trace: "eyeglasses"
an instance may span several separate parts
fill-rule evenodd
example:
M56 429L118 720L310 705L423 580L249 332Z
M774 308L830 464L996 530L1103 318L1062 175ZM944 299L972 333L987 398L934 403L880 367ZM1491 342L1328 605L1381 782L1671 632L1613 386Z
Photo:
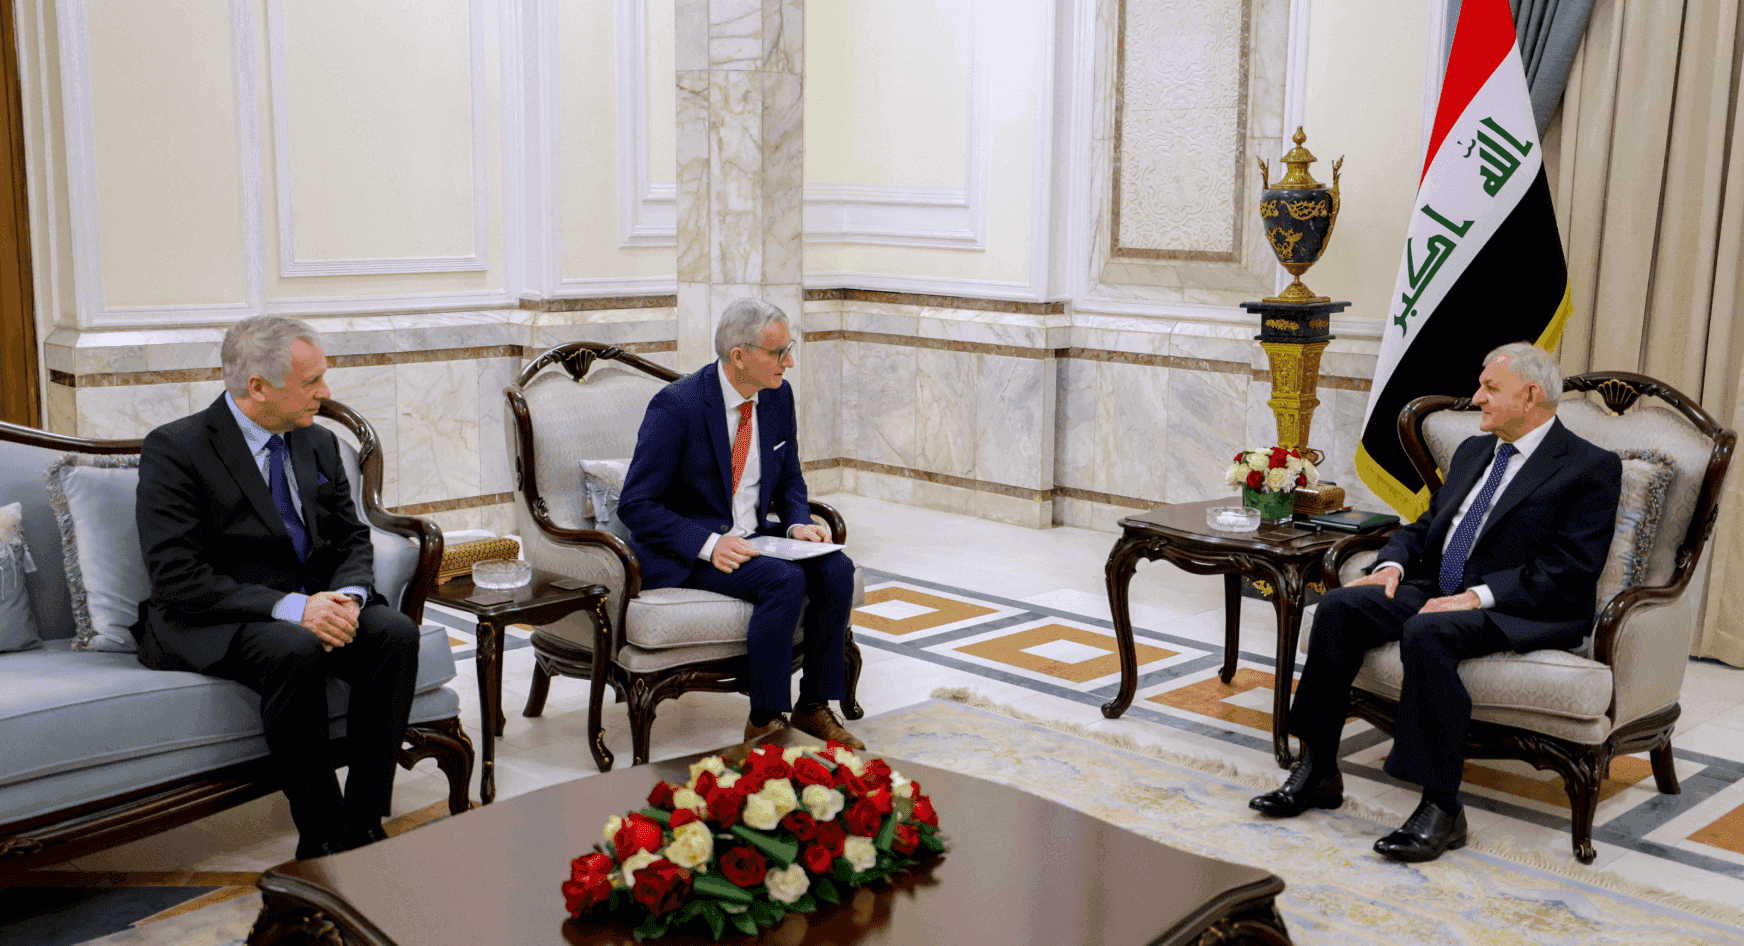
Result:
M755 345L749 345L744 347L754 348L772 355L777 361L781 361L790 354L795 346L796 342L791 342L777 349L770 349Z

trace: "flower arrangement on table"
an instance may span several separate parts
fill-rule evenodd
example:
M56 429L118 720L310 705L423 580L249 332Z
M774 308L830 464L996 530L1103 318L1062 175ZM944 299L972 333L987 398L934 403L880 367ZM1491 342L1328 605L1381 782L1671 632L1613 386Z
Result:
M1227 484L1241 487L1244 504L1260 509L1262 518L1269 521L1277 521L1290 518L1293 500L1291 494L1297 487L1317 484L1319 480L1318 470L1312 462L1300 454L1297 449L1275 446L1249 449L1237 454L1226 475Z
M662 782L651 791L646 809L607 821L603 844L572 862L571 878L561 885L567 909L576 918L602 911L636 923L637 939L664 936L673 927L699 920L717 941L729 926L748 935L777 923L789 912L813 912L822 904L840 903L842 891L880 880L920 864L947 849L932 804L916 782L904 778L881 759L860 757L833 741L826 748L759 746L736 768L718 755L694 763L684 787Z

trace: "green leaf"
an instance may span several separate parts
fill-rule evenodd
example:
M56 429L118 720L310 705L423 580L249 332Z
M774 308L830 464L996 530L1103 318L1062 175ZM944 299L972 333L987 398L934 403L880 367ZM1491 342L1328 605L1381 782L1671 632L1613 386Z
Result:
M895 830L900 817L893 811L887 817L874 839L874 845L880 851L889 852L892 848Z
M702 895L739 904L752 903L755 897L750 892L732 883L716 873L693 875L692 885L694 891Z
M835 904L840 902L840 895L834 883L828 877L818 877L813 889L818 899L826 903Z
M818 903L811 893L804 894L787 908L793 912L804 913L810 913L815 911L818 907Z
M687 921L694 917L700 908L701 901L697 900L693 900L681 907L676 913L674 919L674 923L682 923Z
M831 875L834 879L846 883L851 883L853 878L853 870L845 858L837 857L833 863L833 868Z
M670 824L671 813L652 807L646 807L639 810L641 814L664 825Z
M714 939L719 940L724 932L725 924L725 913L717 904L706 901L702 901L698 912L707 924Z
M638 939L657 938L665 935L671 924L672 914L657 916L651 914L634 931Z
M758 899L750 905L749 914L755 923L760 927L771 925L780 917L771 908L767 902Z
M755 935L757 931L757 924L748 913L732 915L731 920L733 925L742 932L749 935Z
M922 836L921 841L922 845L932 852L942 852L946 849L943 841L933 834L927 834Z
M738 823L731 830L734 836L749 843L784 868L792 864L798 853L799 847L797 843L784 841Z

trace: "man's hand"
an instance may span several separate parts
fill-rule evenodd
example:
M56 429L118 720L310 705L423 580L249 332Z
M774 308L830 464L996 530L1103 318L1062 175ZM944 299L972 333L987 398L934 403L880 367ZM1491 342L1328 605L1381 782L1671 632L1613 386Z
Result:
M330 649L348 644L354 639L360 611L355 602L345 595L331 591L322 591L308 596L301 624L309 629Z
M711 562L716 568L724 573L731 573L752 557L759 555L758 551L746 540L738 536L724 535L717 541L712 554Z
M1476 591L1467 590L1456 595L1432 598L1425 602L1419 613L1443 612L1476 609L1482 606Z
M795 539L814 542L826 542L830 539L824 527L816 524L806 524L794 527L790 537Z
M1367 585L1376 585L1383 586L1385 597L1393 598L1399 583L1400 572L1396 567L1376 568L1378 569L1351 582L1347 587L1351 587Z

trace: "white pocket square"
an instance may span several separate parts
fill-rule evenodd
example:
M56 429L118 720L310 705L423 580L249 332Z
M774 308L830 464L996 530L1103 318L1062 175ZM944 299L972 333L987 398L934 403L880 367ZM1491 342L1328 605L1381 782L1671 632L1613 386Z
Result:
M777 444L772 450L772 452L777 452L785 446L787 442L784 441Z

